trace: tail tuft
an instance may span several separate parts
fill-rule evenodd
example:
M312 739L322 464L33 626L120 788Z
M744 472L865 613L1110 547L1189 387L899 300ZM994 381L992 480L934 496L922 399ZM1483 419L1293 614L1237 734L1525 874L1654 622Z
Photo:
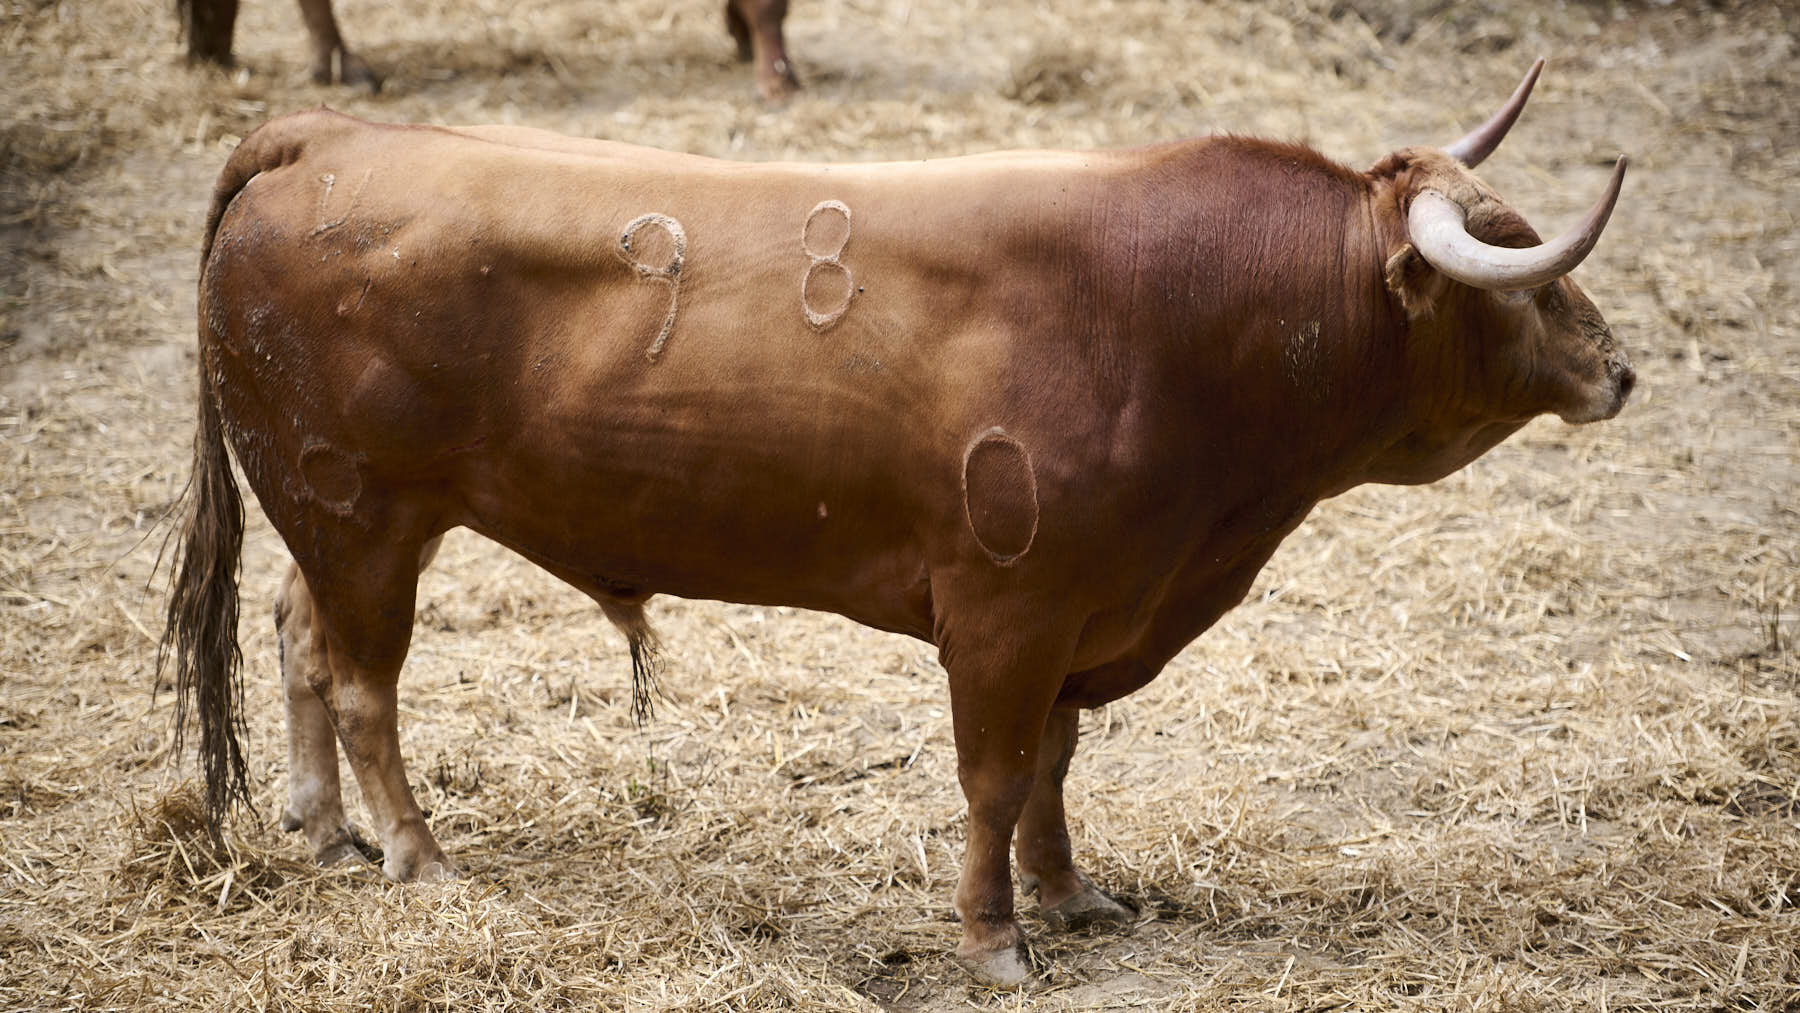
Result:
M647 619L642 599L596 597L604 614L626 637L629 645L632 668L632 714L635 723L641 727L654 716L654 699L659 696L658 677L661 667L659 642Z
M632 715L635 724L641 727L654 717L654 697L660 694L658 679L661 666L661 656L655 637L629 637L630 652L632 667Z

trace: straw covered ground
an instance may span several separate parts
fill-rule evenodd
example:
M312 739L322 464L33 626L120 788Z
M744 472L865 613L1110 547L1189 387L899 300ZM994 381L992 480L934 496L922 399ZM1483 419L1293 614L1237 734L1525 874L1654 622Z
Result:
M314 86L290 0L247 0L238 30L239 72L187 69L164 0L0 0L0 1009L660 1009L1775 1010L1800 1006L1800 324L1793 186L1800 177L1797 15L1786 4L1395 0L794 1L789 46L807 91L784 109L762 107L710 0L344 0L338 12L353 43L390 77L378 97ZM914 158L1020 146L1117 146L1223 130L1302 140L1359 168L1401 144L1447 141L1487 115L1539 53L1550 60L1535 100L1483 175L1544 231L1559 230L1594 198L1617 151L1634 161L1606 239L1577 275L1636 359L1641 384L1619 420L1585 429L1542 420L1461 473L1428 488L1366 487L1324 504L1276 556L1247 600L1141 693L1088 716L1069 788L1078 852L1098 881L1142 911L1128 932L1052 935L1022 899L1043 976L1023 994L977 990L945 956L958 935L948 908L965 832L942 673L929 646L806 612L659 599L651 611L668 649L667 696L652 724L633 727L625 645L584 598L479 538L456 532L427 576L402 698L403 748L436 832L467 873L452 884L392 886L371 867L315 869L301 840L276 830L286 762L269 605L286 556L255 511L243 576L252 773L258 806L215 845L196 827L192 761L171 765L171 692L151 693L164 580L152 567L188 468L194 397L194 279L204 200L230 146L267 116L320 103L378 119L520 123L742 159Z

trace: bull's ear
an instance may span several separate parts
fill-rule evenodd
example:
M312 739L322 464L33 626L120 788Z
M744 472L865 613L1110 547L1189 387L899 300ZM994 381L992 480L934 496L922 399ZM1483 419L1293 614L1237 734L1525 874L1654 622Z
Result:
M1447 286L1447 280L1422 257L1412 243L1406 241L1385 261L1384 276L1387 287L1399 302L1409 318L1415 320L1428 318L1434 313L1437 302Z

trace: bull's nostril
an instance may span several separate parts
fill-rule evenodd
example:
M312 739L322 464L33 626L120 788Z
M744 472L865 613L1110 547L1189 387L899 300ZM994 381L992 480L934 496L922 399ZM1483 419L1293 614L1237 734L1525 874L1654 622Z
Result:
M1619 397L1622 403L1631 393L1635 385L1636 376L1634 370L1629 366L1622 366L1618 380Z

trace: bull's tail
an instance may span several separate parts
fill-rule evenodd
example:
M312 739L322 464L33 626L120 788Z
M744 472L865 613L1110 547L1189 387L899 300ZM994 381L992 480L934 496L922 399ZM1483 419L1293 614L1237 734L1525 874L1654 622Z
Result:
M166 625L157 658L158 682L166 666L172 665L177 696L175 745L178 756L184 744L190 710L199 714L199 751L206 782L205 798L208 827L217 834L233 802L251 803L242 741L244 736L242 658L237 638L239 608L238 585L245 510L231 468L218 401L207 367L214 359L215 315L209 312L206 290L208 263L220 220L231 201L257 172L281 157L255 133L231 156L216 186L207 219L200 266L198 414L193 469L181 498L190 502L175 558Z
M176 12L188 49L188 59L192 62L204 61L226 66L231 64L232 38L239 0L176 0Z
M233 801L251 802L243 751L242 656L237 640L239 604L237 587L244 527L244 511L223 437L220 413L205 375L207 356L202 348L199 417L193 472L183 496L192 500L176 558L166 626L158 654L159 679L165 664L173 663L177 699L175 745L178 754L183 746L190 707L198 712L200 731L199 751L205 776L207 824L216 833Z

